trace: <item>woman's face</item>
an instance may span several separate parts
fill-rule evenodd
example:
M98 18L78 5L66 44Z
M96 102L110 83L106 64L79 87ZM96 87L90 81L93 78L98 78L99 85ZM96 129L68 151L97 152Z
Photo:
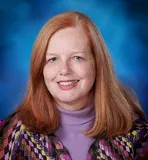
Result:
M92 92L90 92L95 80L95 66L93 57L90 48L87 36L81 28L75 27L67 27L69 28L62 29L56 32L51 38L48 45L46 56L46 64L43 71L45 83L50 93L53 97L56 102L60 105L66 109L71 110L76 110L81 108L91 102L92 96Z

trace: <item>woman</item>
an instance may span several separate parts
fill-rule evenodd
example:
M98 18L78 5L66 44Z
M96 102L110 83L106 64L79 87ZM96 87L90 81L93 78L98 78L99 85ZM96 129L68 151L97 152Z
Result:
M101 35L95 26L89 18L83 14L78 12L65 12L54 17L46 23L40 32L35 43L32 54L30 77L28 84L27 92L23 103L19 105L15 113L11 115L0 123L1 129L0 159L30 159L81 160L111 159L115 160L126 159L147 159L148 155L148 123L143 116L145 116L139 104L128 89L125 88L117 79L115 75L110 57Z

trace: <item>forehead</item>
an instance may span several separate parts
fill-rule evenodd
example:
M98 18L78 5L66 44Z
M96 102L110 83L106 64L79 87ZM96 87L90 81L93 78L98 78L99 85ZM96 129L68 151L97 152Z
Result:
M67 50L83 49L88 50L90 48L89 43L88 37L87 36L83 29L80 27L66 27L68 28L58 30L54 35L50 38L47 50L47 52L51 51L50 52L54 51L58 50L57 51L62 49L63 51L64 49Z

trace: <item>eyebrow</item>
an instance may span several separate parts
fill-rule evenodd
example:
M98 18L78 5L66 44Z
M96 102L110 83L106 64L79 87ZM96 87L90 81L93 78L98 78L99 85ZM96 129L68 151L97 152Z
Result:
M88 52L84 51L75 51L70 54L72 55L80 53L85 53L86 54ZM47 53L47 57L48 56L50 55L51 57L51 55L54 56L60 55L60 53Z
M53 55L54 55L54 56L58 54L56 53L47 53L46 56Z

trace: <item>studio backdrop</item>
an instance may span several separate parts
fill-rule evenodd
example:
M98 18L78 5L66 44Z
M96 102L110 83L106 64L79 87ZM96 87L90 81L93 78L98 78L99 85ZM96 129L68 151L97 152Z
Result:
M53 16L62 12L73 10L81 12L89 16L93 21L101 32L107 45L113 61L116 74L120 80L135 91L146 114L148 115L148 39L148 1L144 0L137 1L137 0L96 0L88 0L90 1L82 0L1 0L0 3L0 119L4 118L14 111L15 107L20 103L23 98L29 74L31 53L33 44L39 31L45 22Z

